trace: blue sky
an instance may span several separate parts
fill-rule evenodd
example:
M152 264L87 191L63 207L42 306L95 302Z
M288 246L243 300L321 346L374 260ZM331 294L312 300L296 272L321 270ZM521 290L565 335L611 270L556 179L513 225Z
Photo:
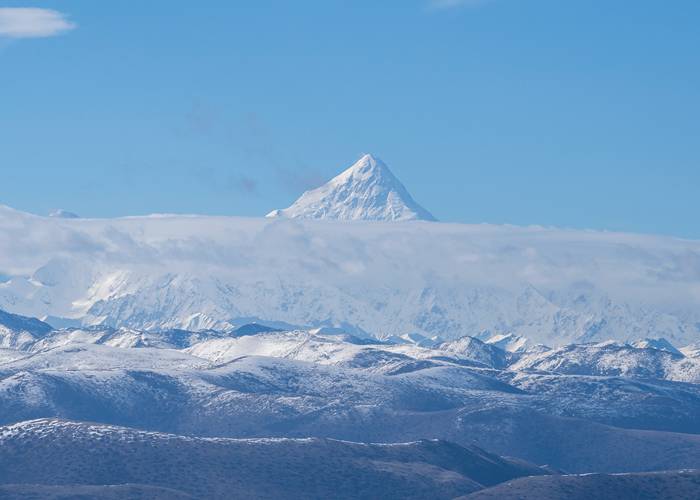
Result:
M382 157L420 203L444 221L532 224L670 234L700 239L700 147L700 3L695 0L551 0L239 1L175 1L121 2L68 0L48 2L1 2L0 7L34 7L56 11L38 27L4 25L0 15L0 113L0 203L42 214L59 207L87 216L116 216L162 212L257 215L289 205L302 191L334 176L366 151Z

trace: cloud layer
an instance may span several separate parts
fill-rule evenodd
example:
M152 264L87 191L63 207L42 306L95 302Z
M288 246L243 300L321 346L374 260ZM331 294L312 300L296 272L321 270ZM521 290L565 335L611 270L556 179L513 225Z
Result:
M0 8L0 37L13 38L37 38L55 36L73 29L77 26L68 20L64 14L54 10L37 8Z

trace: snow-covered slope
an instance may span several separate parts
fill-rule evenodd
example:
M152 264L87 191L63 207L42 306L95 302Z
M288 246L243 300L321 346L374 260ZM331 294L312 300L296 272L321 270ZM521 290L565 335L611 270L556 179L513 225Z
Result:
M383 161L369 154L367 154L346 170L321 187L306 192L293 204L289 208L271 211L267 217L354 220L379 220L390 221L421 220L434 221L434 217L426 210L416 203L403 185L392 173Z
M235 338L222 338L202 341L185 350L189 354L208 360L215 364L222 364L247 356L266 356L348 368L356 368L371 372L392 375L411 372L450 363L465 366L488 368L501 368L505 366L507 354L468 337L449 343L439 345L431 349L410 344L395 344L373 343L350 336L324 335L303 331L268 333ZM470 349L464 346L469 345L469 341L479 344Z
M691 345L686 346L680 349L680 352L684 355L688 357L695 358L700 358L700 343L696 343Z
M631 343L631 345L637 348L642 349L654 349L666 351L678 355L683 354L669 342L663 338L659 338L655 339L645 338Z
M63 324L73 322L139 329L225 330L256 321L274 326L295 327L338 327L357 336L397 337L415 333L431 338L438 336L447 340L488 331L525 337L533 344L557 345L613 339L621 341L663 337L678 347L698 342L700 318L700 242L661 237L537 228L414 222L409 224L195 216L158 216L115 219L60 219L37 217L0 206L0 309Z
M673 380L685 382L700 383L700 359L685 357L679 352L675 353L655 348L640 348L612 342L606 342L597 344L589 344L571 345L540 353L525 354L509 368L513 370L536 370L575 375L613 376Z
M466 336L461 338L443 343L437 346L436 349L447 353L460 355L465 357L482 363L487 366L495 368L504 368L508 364L510 357L508 353L502 349L483 342L473 337Z
M36 352L71 344L82 343L105 345L124 348L151 347L178 349L189 347L198 342L220 338L229 337L230 333L211 330L198 331L194 332L185 330L145 331L126 328L96 327L85 328L71 328L52 331L39 339L23 345L24 350Z
M504 350L504 351L516 353L517 352L523 352L534 346L530 346L528 339L512 334L496 334L498 335L488 336L485 340L486 343Z

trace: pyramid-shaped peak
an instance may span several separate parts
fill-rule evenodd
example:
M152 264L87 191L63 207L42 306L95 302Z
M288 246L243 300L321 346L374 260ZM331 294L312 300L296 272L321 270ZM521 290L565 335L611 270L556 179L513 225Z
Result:
M353 169L364 170L377 170L388 169L385 163L379 158L369 153L363 155L355 164L348 169L349 170Z
M370 153L362 155L362 157L352 166L360 166L358 165L364 166L368 165L374 167L380 165L385 166L382 160Z
M383 177L388 177L393 180L395 178L385 163L379 158L371 154L365 154L355 163L332 180L345 182L350 177L354 177L366 179L372 177L378 178Z
M434 221L435 219L430 213L415 202L401 182L397 179L382 160L371 154L365 154L355 163L323 186L306 192L292 205L288 208L271 212L266 217L308 218L319 219L357 220L425 220Z

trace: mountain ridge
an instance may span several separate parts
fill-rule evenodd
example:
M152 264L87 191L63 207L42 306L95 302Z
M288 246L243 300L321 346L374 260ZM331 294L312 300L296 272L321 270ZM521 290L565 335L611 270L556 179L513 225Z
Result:
M47 484L79 484L83 485L129 483L171 488L202 498L356 498L360 496L391 498L451 498L520 477L548 473L535 465L489 453L475 446L466 447L440 440L424 440L406 443L369 444L320 438L263 438L251 439L205 438L144 431L128 427L53 419L35 419L0 428L0 459L7 466L0 470L0 484L43 481Z

